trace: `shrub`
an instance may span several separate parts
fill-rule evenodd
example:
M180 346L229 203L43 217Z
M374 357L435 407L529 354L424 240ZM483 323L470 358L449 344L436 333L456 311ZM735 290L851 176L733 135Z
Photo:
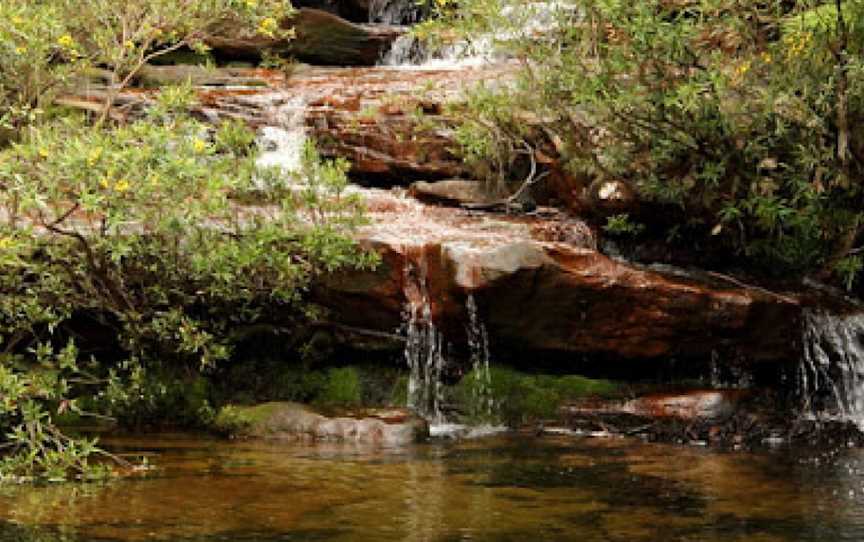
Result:
M217 129L215 141L210 128L188 117L184 109L191 92L182 89L168 91L144 119L116 127L95 130L70 117L28 130L23 139L0 153L0 206L8 219L0 228L0 334L6 342L0 365L16 378L34 378L31 353L39 345L57 344L72 333L67 324L76 316L86 315L117 340L122 360L91 364L94 384L109 384L106 392L121 411L134 411L134 401L154 402L143 411L163 408L165 398L176 394L154 379L166 365L172 374L206 371L231 355L233 338L245 327L278 320L284 326L306 322L316 313L305 298L306 287L317 274L346 267L374 265L375 257L359 249L349 234L362 220L362 202L345 194L345 165L321 163L313 148L306 150L304 183L295 190L285 190L265 207L244 207L234 197L252 188L258 175L278 176L279 172L258 170L248 139L237 126ZM54 396L32 396L26 387L6 396L15 405L26 399L40 407L25 423L51 424L46 410ZM16 447L24 454L44 449L34 437ZM23 410L0 422L0 429L20 426ZM56 393L66 401L83 392L80 388L60 387ZM23 469L29 473L49 465L45 463Z
M422 30L458 36L484 34L500 51L521 61L520 77L505 89L482 87L459 110L459 140L471 161L486 161L491 178L511 172L514 156L546 163L553 159L577 178L626 182L642 199L663 209L650 217L658 226L676 231L682 241L744 256L750 264L785 275L830 274L850 285L861 269L856 247L864 227L864 61L864 4L863 0L780 2L714 0L629 2L592 0L577 3L535 3L528 6L508 0L470 0L437 3L441 18Z

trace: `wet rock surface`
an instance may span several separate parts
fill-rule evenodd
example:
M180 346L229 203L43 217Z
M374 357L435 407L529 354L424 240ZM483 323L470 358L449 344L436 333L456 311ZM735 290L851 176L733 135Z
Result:
M464 341L465 301L470 294L475 299L496 358L555 354L573 369L582 354L618 359L654 359L671 356L708 360L717 351L751 362L793 359L800 307L797 299L714 277L664 267L642 267L613 259L594 250L594 239L588 226L574 219L496 215L428 206L383 192L368 192L373 224L360 232L363 243L381 253L382 265L373 272L332 278L320 288L322 302L333 309L346 324L394 330L400 326L403 308L419 275L428 290L432 317L451 342Z
M222 68L211 70L196 66L145 67L138 80L147 87L184 82L188 77L200 87L197 114L207 121L215 123L223 119L239 119L256 128L285 126L287 110L290 116L299 111L306 138L314 139L323 156L350 160L352 178L365 184L381 186L408 185L418 180L436 180L462 177L466 172L461 160L454 155L452 134L446 128L444 104L458 98L463 84L494 78L505 78L506 74L487 69L450 70L444 69L403 70L390 68L334 68L299 64L287 72L246 68ZM151 103L157 88L127 90L118 97L114 115L119 119L141 114ZM96 80L81 87L87 89L58 99L62 105L98 111L104 101L105 93L97 74Z

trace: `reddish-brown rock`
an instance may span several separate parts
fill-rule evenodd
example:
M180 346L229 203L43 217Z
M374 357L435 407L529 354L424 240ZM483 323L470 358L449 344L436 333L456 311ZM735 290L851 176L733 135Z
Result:
M294 37L290 39L277 39L257 34L245 35L235 30L229 20L213 29L205 41L218 56L236 59L260 60L265 52L289 55L301 61L314 64L342 66L374 66L396 38L405 32L404 28L379 25L358 25L345 20L336 15L317 9L302 8L293 16L281 22L282 28L293 29Z
M710 359L713 352L722 352L750 362L793 359L800 307L796 299L705 275L688 274L676 269L642 267L612 259L591 248L591 238L583 237L581 242L549 240L538 233L546 231L544 220L483 216L453 209L425 207L414 202L392 203L387 210L373 215L376 223L363 232L363 241L381 253L384 264L377 271L334 279L321 289L321 301L335 309L337 319L349 325L391 331L400 325L406 300L412 288L422 287L428 292L433 318L448 340L456 344L465 341L466 298L473 295L497 357L544 354L562 356L582 354L621 359L659 358L668 357ZM584 226L574 222L571 228L584 230Z

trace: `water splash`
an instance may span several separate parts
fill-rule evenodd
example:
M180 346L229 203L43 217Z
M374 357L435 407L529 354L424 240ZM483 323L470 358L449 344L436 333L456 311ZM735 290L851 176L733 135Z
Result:
M803 351L798 377L799 392L805 414L816 419L852 421L864 430L864 314L839 315L820 311L806 311L803 316Z
M432 307L428 285L428 259L423 246L406 248L406 258L404 272L404 291L406 302L404 318L406 330L406 343L404 355L410 371L408 389L408 406L433 424L443 423L442 405L443 401L443 385L441 379L445 362L444 353L444 337L437 328L432 317Z
M277 169L282 175L295 176L301 169L304 149L307 140L306 127L306 116L307 106L306 99L302 96L296 96L276 105L272 114L273 118L278 119L279 125L262 127L259 137L259 144L261 151L256 163L259 167L264 168Z

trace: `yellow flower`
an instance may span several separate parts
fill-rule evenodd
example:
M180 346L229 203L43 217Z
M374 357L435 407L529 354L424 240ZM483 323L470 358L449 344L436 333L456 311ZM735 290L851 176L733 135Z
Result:
M11 19L13 25L17 26L21 26L24 22L24 20L19 16L13 16Z
M135 47L135 43L131 40L127 40L124 42L124 46L128 49L134 49Z
M206 150L207 146L206 142L200 139L196 138L193 142L193 148L196 153L201 154Z
M89 166L93 166L100 159L103 149L100 147L96 147L91 149L88 155L87 161Z
M101 187L105 189L109 188L110 184L110 182L108 178L107 177L103 177L100 181L99 183Z
M127 191L130 187L130 185L128 181L124 179L121 179L116 182L114 188L116 191L121 193Z
M261 20L258 27L258 33L266 35L272 35L274 31L278 28L278 24L274 18L270 17L266 17Z
M65 49L72 49L76 43L70 34L64 34L57 39L57 44L61 47Z
M0 239L0 250L7 249L11 247L12 246L12 242L11 238L7 237L3 237L1 238Z
M20 55L25 53L27 50L27 48L23 46L17 46L15 50L16 54Z
M39 156L43 158L47 158L51 155L50 154L48 149L44 147L39 147L38 152Z
M245 0L245 3L248 9L253 9L257 7L257 0Z

